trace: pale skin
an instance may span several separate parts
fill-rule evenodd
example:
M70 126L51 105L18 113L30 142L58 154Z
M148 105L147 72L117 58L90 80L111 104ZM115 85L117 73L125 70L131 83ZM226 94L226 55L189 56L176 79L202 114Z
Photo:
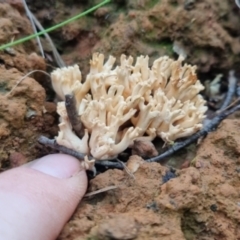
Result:
M87 188L87 178L86 173L82 168L78 160L70 156L62 154L53 154L37 160L17 168L15 168L0 174L0 233L1 239L10 240L33 240L52 240L56 239L65 224L71 216L85 193Z

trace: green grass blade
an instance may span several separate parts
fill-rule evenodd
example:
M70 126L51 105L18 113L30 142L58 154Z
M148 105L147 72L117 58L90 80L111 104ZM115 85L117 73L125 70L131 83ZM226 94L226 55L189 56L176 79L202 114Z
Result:
M86 11L64 21L49 28L34 34L28 36L4 45L0 46L0 50L3 50L9 47L11 47L15 45L19 44L32 39L36 37L52 31L65 25L71 22L76 20L77 19L87 15L88 14L99 8L104 5L110 2L112 0L106 0L102 2L87 10Z

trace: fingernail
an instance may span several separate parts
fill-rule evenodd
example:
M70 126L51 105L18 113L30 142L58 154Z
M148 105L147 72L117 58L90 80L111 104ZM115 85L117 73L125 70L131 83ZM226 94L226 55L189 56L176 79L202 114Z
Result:
M31 162L26 165L26 166L39 171L46 174L54 177L63 179L65 178L69 178L74 175L78 172L81 171L82 168L79 161L75 158L71 156L63 154L51 154L53 155L48 155L37 160Z

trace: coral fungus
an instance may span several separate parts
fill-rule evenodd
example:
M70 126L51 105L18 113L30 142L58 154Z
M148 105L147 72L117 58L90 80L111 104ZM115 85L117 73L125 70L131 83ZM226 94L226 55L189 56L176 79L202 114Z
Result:
M151 69L149 66L149 60L148 56L141 56L137 58L135 64L133 58L122 55L120 61L120 65L113 67L115 60L111 55L104 64L104 54L94 53L90 65L90 71L83 82L81 73L77 65L55 70L51 73L53 87L58 96L63 101L58 103L58 112L61 117L59 126L60 128L59 134L56 138L57 143L83 153L91 155L96 159L112 158L130 146L135 139L143 138L151 141L157 136L163 139L166 143L171 142L178 138L189 136L202 128L202 120L204 119L207 108L203 99L199 92L205 88L197 78L195 71L197 67L185 64L183 66L181 57L176 61L165 56L161 57L154 61ZM81 139L75 134L68 117L64 102L66 94L73 94L75 98L77 114L85 130L84 135Z

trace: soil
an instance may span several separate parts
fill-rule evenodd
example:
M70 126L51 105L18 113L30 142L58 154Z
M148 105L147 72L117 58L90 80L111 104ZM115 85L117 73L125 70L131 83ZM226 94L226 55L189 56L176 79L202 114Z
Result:
M139 156L133 155L128 164L130 172L114 169L107 170L89 181L89 192L113 186L117 188L84 198L58 238L59 240L102 239L183 239L211 240L216 239L240 239L240 161L239 132L240 127L239 112L229 119L224 120L216 131L211 133L197 145L194 144L171 158L169 162L163 165L156 163L145 163ZM88 62L93 52L98 51L107 55L112 54L118 58L122 53L134 56L149 54L150 62L159 56L166 55L176 58L179 51L186 55L186 62L197 65L199 78L203 81L214 78L219 72L224 75L222 85L224 90L228 71L233 69L239 74L240 54L240 10L233 1L224 0L220 1L216 0L197 1L191 0L116 0L89 15L53 32L51 36L67 65L78 63L84 76L89 70ZM35 39L0 52L0 167L1 171L17 166L54 151L45 148L37 143L37 138L42 135L52 138L56 136L58 119L53 93L51 89L49 77L39 72L30 74L18 86L14 87L22 77L33 70L51 70L54 64L49 45L42 41L48 61L41 58ZM100 2L96 0L86 1L66 1L62 0L40 1L27 0L27 3L44 27L52 26ZM0 1L0 45L33 33L31 25L25 13L21 0Z
M65 227L59 239L134 239L202 239L240 239L240 197L239 193L240 185L240 148L239 144L240 138L238 133L240 126L239 120L228 119L223 121L218 130L209 134L199 147L195 158L190 162L190 166L174 173L168 168L156 163L142 163L133 176L121 170L109 170L99 175L89 182L89 191L95 191L110 186L118 186L118 188L85 199L79 206L74 216Z

